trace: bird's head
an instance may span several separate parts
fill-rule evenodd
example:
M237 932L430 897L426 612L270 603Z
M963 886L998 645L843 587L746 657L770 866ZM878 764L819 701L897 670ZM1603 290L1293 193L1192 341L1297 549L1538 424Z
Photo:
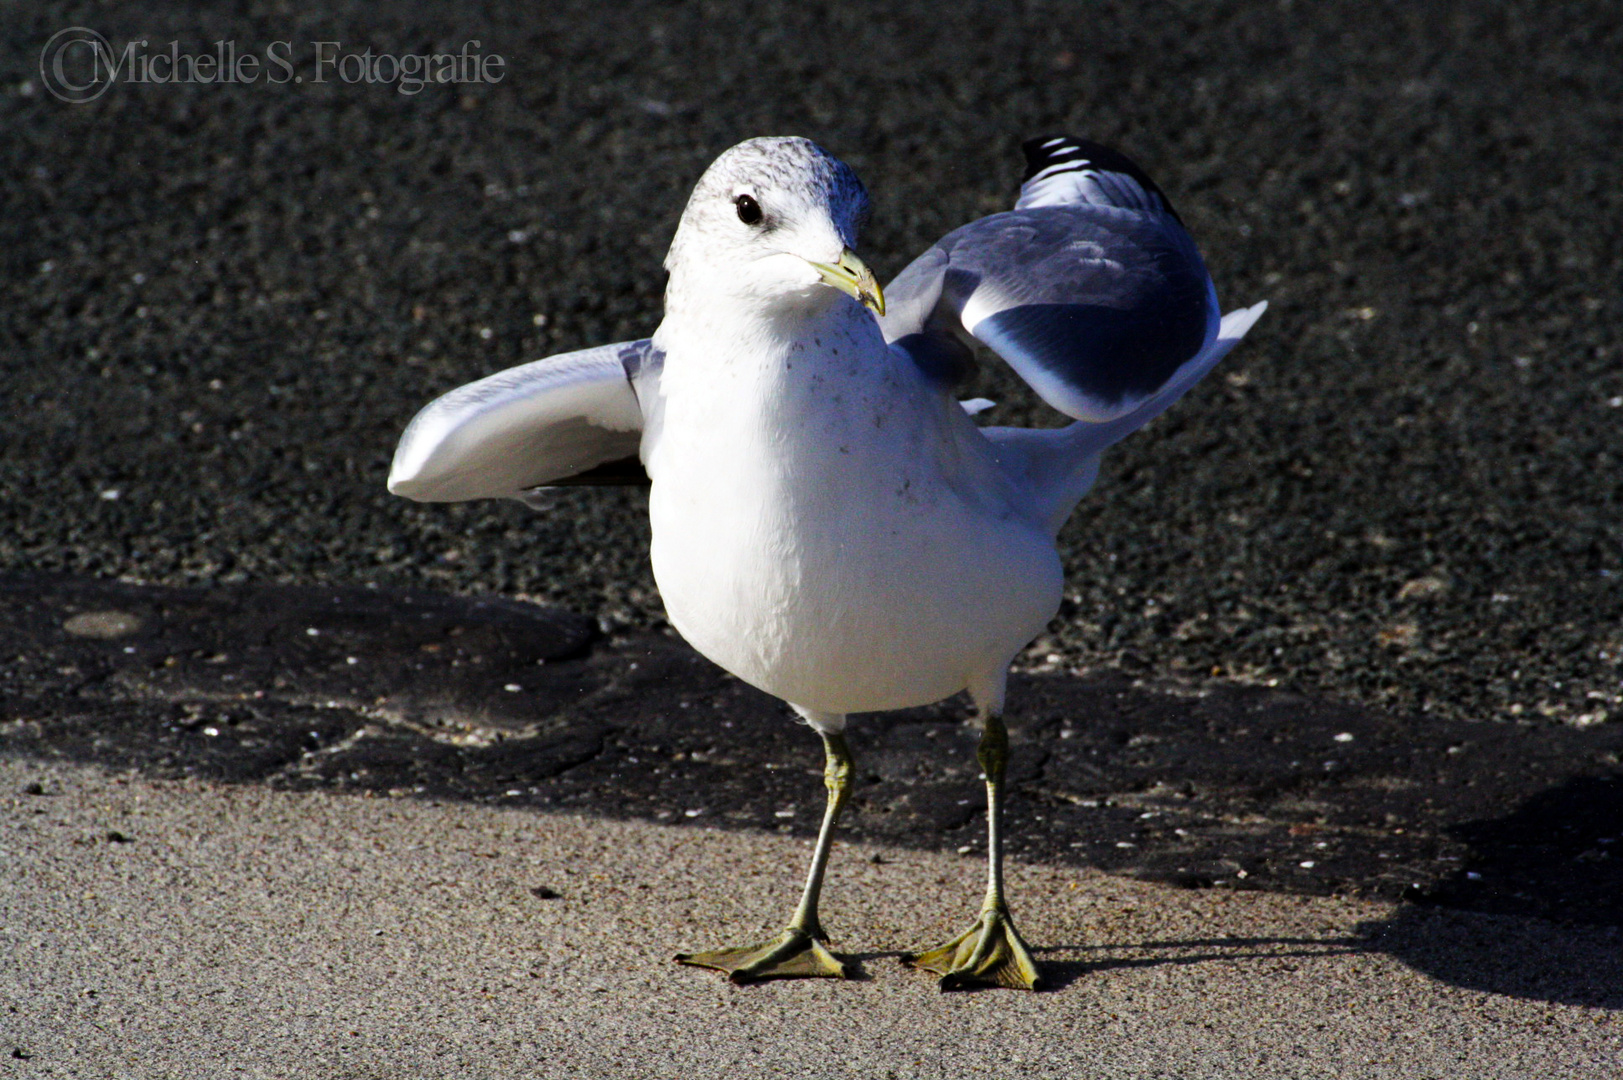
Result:
M854 253L858 228L868 209L867 192L852 170L819 146L801 137L751 138L722 153L701 177L686 207L665 262L673 293L718 293L770 307L790 306L820 308L836 299L831 287L883 315L884 299L875 277Z

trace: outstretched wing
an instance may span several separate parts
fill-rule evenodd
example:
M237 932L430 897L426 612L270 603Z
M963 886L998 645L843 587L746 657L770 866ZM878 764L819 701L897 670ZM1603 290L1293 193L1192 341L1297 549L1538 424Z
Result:
M419 501L442 502L494 497L519 497L535 487L590 483L647 483L637 456L645 421L641 400L653 398L663 356L647 339L562 354L506 370L448 392L422 409L407 427L396 450L388 482L389 491Z
M1016 209L975 221L947 235L901 272L885 289L888 314L881 322L887 338L929 371L948 372L972 362L972 337L1005 359L1051 406L1078 420L1107 422L1133 413L1206 355L1218 335L1219 315L1214 285L1192 240L1161 190L1125 156L1097 144L1060 136L1026 142L1027 173Z

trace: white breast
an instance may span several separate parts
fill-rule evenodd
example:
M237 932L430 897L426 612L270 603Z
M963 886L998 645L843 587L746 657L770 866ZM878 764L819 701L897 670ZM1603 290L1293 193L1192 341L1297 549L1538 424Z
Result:
M853 305L839 305L830 318L786 338L758 334L717 351L713 332L691 342L664 326L663 415L658 439L643 452L652 483L653 570L672 623L700 652L741 678L796 705L834 714L928 704L997 673L1051 619L1060 598L1061 572L1051 537L1021 506L1020 494L996 465L985 440L957 406L926 383L909 361L886 348L873 321Z

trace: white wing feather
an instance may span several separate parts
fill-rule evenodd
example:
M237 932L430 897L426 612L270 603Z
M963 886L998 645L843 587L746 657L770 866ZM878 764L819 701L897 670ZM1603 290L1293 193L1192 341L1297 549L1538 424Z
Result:
M647 351L647 342L621 343L563 354L511 368L449 392L423 408L402 434L387 483L391 493L426 502L449 502L496 497L518 497L524 490L573 477L596 465L637 455L644 417L623 356L630 350Z

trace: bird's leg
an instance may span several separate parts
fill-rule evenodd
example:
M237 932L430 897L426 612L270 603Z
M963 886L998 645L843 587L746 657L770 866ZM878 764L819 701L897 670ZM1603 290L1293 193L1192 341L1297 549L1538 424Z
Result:
M1041 976L1027 946L1017 930L1007 908L1003 888L1001 832L1001 805L1008 753L1007 730L998 712L988 710L984 715L984 727L977 754L987 787L988 847L988 886L980 915L967 931L942 945L904 957L904 963L941 975L940 986L943 991L978 985L986 985L1035 990L1041 986Z
M824 778L828 794L825 813L801 900L787 928L775 938L762 943L675 956L679 962L726 971L733 983L788 977L849 977L849 968L821 944L829 939L818 919L819 899L838 817L848 797L853 760L842 733L823 732L826 755Z

